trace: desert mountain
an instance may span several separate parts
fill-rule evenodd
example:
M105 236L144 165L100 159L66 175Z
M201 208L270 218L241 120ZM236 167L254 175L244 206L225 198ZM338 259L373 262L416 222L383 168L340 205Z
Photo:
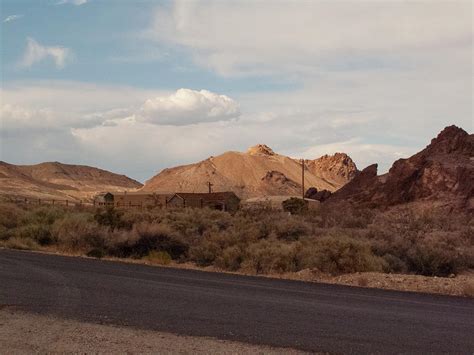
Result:
M99 192L104 191L119 191L130 190L140 188L142 184L123 175L116 174L100 169L87 166L63 164L56 162L48 162L35 165L15 165L0 161L0 195L16 196L49 199L68 199L72 200L89 199Z
M370 166L360 172L346 185L330 197L328 201L335 202L345 200L362 205L375 206L390 206L410 202L428 202L434 205L445 206L453 209L474 210L474 134L470 135L460 127L450 126L444 129L427 147L420 152L407 159L400 159L395 162L387 174L377 176L377 164Z
M218 156L209 158L197 163L165 169L145 183L142 191L167 192L208 192L208 182L212 182L214 191L233 191L242 198L256 197L266 195L295 195L301 193L301 161L275 153L272 149L265 145L260 144L250 148L245 152L230 151ZM347 155L339 153L333 156L325 156L315 160L305 160L305 187L316 186L318 189L337 190L351 179L357 170L355 164Z

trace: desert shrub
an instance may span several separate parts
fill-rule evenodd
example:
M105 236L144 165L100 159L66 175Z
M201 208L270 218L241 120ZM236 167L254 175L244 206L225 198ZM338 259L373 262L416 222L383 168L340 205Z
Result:
M237 245L232 246L228 247L223 250L219 254L215 259L215 265L220 268L232 271L236 271L240 268L242 263L244 259L244 252L241 247Z
M108 207L104 209L101 208L97 209L95 215L94 213L94 218L97 223L103 226L106 226L112 229L120 229L122 228L131 229L132 225L129 221L125 221L122 217L124 212L114 208L115 207Z
M297 240L301 236L307 235L311 233L311 227L308 223L301 219L297 219L292 216L286 216L286 218L274 221L274 227L276 236L280 239L289 240L287 241Z
M49 225L39 224L30 224L20 227L15 230L15 236L19 238L26 239L30 239L36 241L38 244L43 246L52 244L54 240L51 234L51 229Z
M284 201L283 202L282 204L284 211L290 212L292 214L301 214L307 211L308 211L308 203L306 200L299 198L293 197L289 199Z
M27 211L22 217L18 225L34 224L41 225L51 225L57 220L63 218L66 213L65 209L60 207L54 206L40 206L42 207L37 207Z
M17 227L20 221L26 212L20 208L16 205L11 203L0 203L0 227L4 227L6 229L11 229Z
M376 213L372 210L367 208L357 208L347 203L337 203L339 204L323 203L318 211L312 211L312 214L319 217L313 221L320 227L325 228L339 227L346 228L359 228L357 229L365 228L372 223Z
M51 229L53 237L60 247L72 251L78 251L98 249L105 250L106 245L105 237L108 231L107 228L99 225L95 222L91 214L83 213L77 213L75 214L70 214L59 220L54 223Z
M383 255L383 258L385 262L384 271L388 273L406 273L408 268L407 264L401 259L393 254L388 253Z
M384 264L383 259L373 254L368 244L348 237L336 237L329 236L305 241L300 257L301 263L304 267L316 268L324 272L335 274L374 271L382 271Z
M86 256L95 258L99 258L99 259L104 257L105 255L106 257L106 251L102 248L93 248L87 252L86 255Z
M118 257L128 257L141 258L153 251L161 251L166 252L170 255L172 259L177 259L183 256L188 250L189 246L181 240L181 239L169 226L161 224L153 224L139 223L133 227L132 231L123 233L126 237L114 244L109 249L109 253Z
M163 251L152 251L147 255L142 258L153 264L163 265L167 265L172 261L171 257L167 252Z
M242 263L242 269L258 274L291 272L298 270L297 247L297 244L293 243L292 244L280 242L273 240L261 240L250 245L247 249L244 261Z
M455 274L467 268L469 262L474 256L474 255L467 255L466 251L456 246L456 241L448 237L443 232L443 238L439 236L435 237L429 236L416 241L412 248L406 254L409 270L422 275L431 276L446 276L450 274Z
M210 231L222 231L227 229L232 223L232 216L228 213L207 208L199 209L190 208L186 209L181 209L169 211L164 218L163 221L182 235L187 236L201 236Z
M190 260L194 262L200 266L205 266L212 265L217 258L221 253L222 249L218 242L209 238L205 238L205 239L201 241L198 245L192 246L189 251L189 256Z
M6 248L22 250L35 250L39 247L36 241L32 239L28 238L13 237L5 241L1 242L0 241L0 246L2 246Z

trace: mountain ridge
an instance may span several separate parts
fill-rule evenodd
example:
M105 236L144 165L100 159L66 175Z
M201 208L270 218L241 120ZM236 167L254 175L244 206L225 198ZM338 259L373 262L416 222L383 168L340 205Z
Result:
M0 194L5 195L49 199L69 199L73 200L90 199L96 194L102 191L117 191L132 190L140 188L142 184L124 175L114 173L98 168L84 165L68 164L57 162L46 162L30 165L14 165L0 160Z
M264 144L256 144L245 152L227 151L217 156L213 156L198 162L164 169L153 177L146 181L141 191L166 192L208 192L208 182L212 182L214 191L232 191L242 198L258 197L265 195L290 195L301 194L301 161L293 158L275 153L271 148ZM330 163L320 163L318 159L312 160L305 160L305 186L315 186L319 188L335 191L351 179L357 169L355 163L346 154L338 153L340 155L334 155ZM334 170L329 172L329 165ZM345 171L344 175L338 172Z

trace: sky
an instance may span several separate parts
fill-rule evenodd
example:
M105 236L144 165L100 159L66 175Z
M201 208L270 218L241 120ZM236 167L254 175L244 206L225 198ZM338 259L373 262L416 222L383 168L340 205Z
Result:
M278 153L298 158L313 159L325 154L344 152L350 155L360 169L373 163L379 163L379 173L385 173L396 159L405 158L422 149L446 126L454 124L473 133L473 2L469 0L339 0L233 1L17 0L0 0L1 41L0 48L0 160L16 164L33 164L46 161L90 165L126 175L143 182L167 167L195 162L230 150L243 151L256 144L265 143Z

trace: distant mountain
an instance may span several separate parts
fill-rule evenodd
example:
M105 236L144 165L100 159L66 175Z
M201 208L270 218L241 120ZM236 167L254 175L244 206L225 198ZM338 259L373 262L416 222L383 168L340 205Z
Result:
M248 149L245 153L232 151L192 164L165 169L145 183L141 191L168 192L208 192L208 182L212 182L214 191L232 191L242 198L256 197L266 195L299 195L301 191L301 181L302 169L300 161L289 157L277 154L266 145L260 144ZM318 159L305 161L305 187L315 186L319 189L325 189L335 191L351 180L357 171L355 164L346 154L338 153L333 156L325 156Z
M120 175L96 168L87 166L63 164L58 162L47 162L34 165L15 165L0 161L0 195L17 196L48 199L56 199L85 200L90 199L99 192L104 191L120 191L136 189L142 187L142 184L123 175Z
M407 159L400 159L395 162L387 174L377 176L377 164L370 166L355 175L354 179L330 197L327 202L349 201L357 204L378 207L389 206L412 202L429 203L434 206L445 206L452 210L474 211L474 135L467 132L457 126L449 126L444 129L427 147L420 152Z

